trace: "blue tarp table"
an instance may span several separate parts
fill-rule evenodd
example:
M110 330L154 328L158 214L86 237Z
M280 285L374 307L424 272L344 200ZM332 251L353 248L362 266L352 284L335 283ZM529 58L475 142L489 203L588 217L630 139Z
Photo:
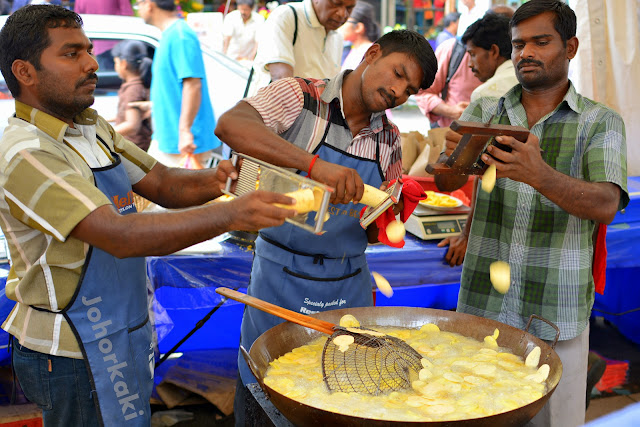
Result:
M253 250L222 239L219 243L223 249L217 253L202 255L176 255L147 258L148 276L154 289L157 300L156 312L160 315L156 322L160 339L159 345L161 354L168 350L193 328L195 324L223 299L215 291L215 287L224 286L245 291L249 281ZM378 245L371 245L366 252L370 270L382 274L394 286L394 296L389 299L376 292L376 305L414 306L447 309L455 308L461 271L461 267L452 268L444 262L445 248L437 248L437 241L422 241L407 234L405 248L399 249ZM222 348L238 346L240 324L244 304L229 300L213 315L206 325L180 347L181 351L204 349L211 345Z

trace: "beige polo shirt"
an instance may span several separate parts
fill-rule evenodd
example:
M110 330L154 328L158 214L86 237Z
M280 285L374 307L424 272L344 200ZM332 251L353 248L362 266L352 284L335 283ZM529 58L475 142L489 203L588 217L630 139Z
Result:
M69 236L74 227L94 210L112 202L96 187L90 167L106 166L113 161L109 151L96 138L97 134L106 142L112 151L120 155L132 184L143 178L156 163L154 159L114 131L112 127L92 109L87 109L74 119L75 129L63 122L43 112L16 101L16 117L11 117L0 142L0 225L8 243L12 262L6 285L6 296L17 302L1 328L15 336L26 347L43 353L74 358L82 358L78 344L68 324L59 312L71 301L79 281L89 245ZM53 313L36 310L32 307L47 309Z
M268 70L269 63L284 63L292 66L294 70L294 77L313 78L332 78L340 72L343 46L343 37L336 31L327 31L320 23L313 8L311 0L304 0L300 2L295 2L280 6L273 11L259 31L257 55L254 64L254 68L256 75L253 93L260 87L266 86L271 79ZM297 12L298 31L295 45L293 45L293 36L295 28L295 23L293 13L289 5L293 6Z

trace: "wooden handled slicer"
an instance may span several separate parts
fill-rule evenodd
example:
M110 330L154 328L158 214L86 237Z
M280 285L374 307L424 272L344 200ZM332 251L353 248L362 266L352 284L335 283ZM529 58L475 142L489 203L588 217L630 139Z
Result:
M497 142L494 137L503 135L512 137L524 143L529 135L529 130L523 127L506 125L475 123L477 122L454 121L449 128L456 132L462 134L462 138L453 152L444 163L434 163L426 165L426 171L435 175L480 175L486 170L487 166L481 159L481 155L486 152L487 145L492 144L505 151L510 151L510 148Z
M300 198L296 197L298 203L292 207L299 212L295 217L285 219L290 223L318 235L323 234L323 226L325 221L329 216L327 212L330 198L333 188L295 173L289 170L268 163L244 154L234 152L230 158L235 167L241 158L242 162L238 176L235 191L231 192L233 180L228 178L223 193L236 197L257 190L261 190L291 195L304 196ZM304 197L306 203L301 203ZM312 220L308 221L311 215Z
M280 167L268 163L244 154L234 152L230 158L235 167L241 159L242 162L234 192L232 192L233 179L228 178L223 193L236 197L257 190L262 190L280 193L296 198L297 202L293 207L298 211L298 215L285 221L318 235L323 234L323 224L329 217L327 210L333 188ZM384 191L378 189L365 184L364 194L360 202L368 206L360 220L360 224L364 229L369 225L392 205L399 202L402 189L402 182L399 178Z

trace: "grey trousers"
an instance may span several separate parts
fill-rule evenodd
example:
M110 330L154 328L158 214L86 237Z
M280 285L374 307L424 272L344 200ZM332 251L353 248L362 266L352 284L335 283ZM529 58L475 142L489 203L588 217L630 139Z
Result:
M559 341L555 347L555 351L559 356L563 365L563 371L561 379L556 389L550 399L540 412L525 426L530 427L574 427L581 426L585 423L586 401L585 403L589 344L589 325L579 336L570 340Z

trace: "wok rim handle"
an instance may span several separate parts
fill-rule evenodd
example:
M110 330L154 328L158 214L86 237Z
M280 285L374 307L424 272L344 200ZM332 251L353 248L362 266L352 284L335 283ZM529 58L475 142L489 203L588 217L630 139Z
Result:
M531 314L528 321L526 326L524 329L525 332L529 333L529 328L534 318L538 320L542 321L546 323L550 326L556 331L556 335L555 338L551 344L551 348L555 350L555 346L559 340L560 332L559 328L552 322L549 320L545 318L535 314Z
M257 365L250 355L248 351L246 350L244 346L240 345L240 351L242 355L250 370L256 379L259 385L265 394L269 398L270 396L269 391L264 383L264 379L257 366Z

